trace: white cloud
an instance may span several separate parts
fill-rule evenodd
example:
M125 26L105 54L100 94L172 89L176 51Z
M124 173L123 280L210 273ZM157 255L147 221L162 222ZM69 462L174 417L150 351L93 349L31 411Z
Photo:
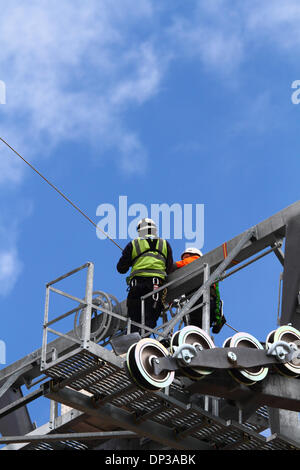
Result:
M16 249L12 249L8 250L0 251L0 296L5 296L9 294L13 289L18 278L22 270L22 264L19 258L18 254Z
M194 8L171 9L172 2L156 4L153 0L88 0L84 2L77 0L28 0L22 3L18 0L0 1L0 79L6 84L6 104L0 107L1 136L6 139L23 155L32 161L52 150L55 145L66 140L77 139L94 145L100 158L99 149L113 149L118 167L129 175L143 174L147 167L147 150L136 130L126 127L126 110L142 105L160 92L165 73L170 61L198 60L209 73L223 73L232 81L240 67L260 48L269 47L297 54L300 41L300 6L298 0L272 1L244 0L233 7L230 0L200 0L193 3ZM22 269L18 251L19 224L5 224L0 214L0 296L11 292ZM266 125L266 109L273 109L270 95L261 89L246 115L241 116L236 132L242 131L252 125L255 131L262 132ZM27 168L0 141L0 185L12 186L21 183Z
M142 103L158 92L163 73L164 65L163 61L158 56L154 50L153 46L149 43L143 43L137 50L131 51L124 59L129 64L138 64L134 69L134 74L131 73L129 77L125 77L123 81L116 84L112 91L111 103L115 105L121 105L130 101L139 103Z
M6 201L5 206L1 208L0 221L0 296L5 296L12 292L15 285L22 271L23 267L18 250L18 240L20 232L20 224L32 213L32 204L22 200L14 210L12 210L12 206ZM14 213L13 220L11 214Z
M31 140L37 150L42 141L45 149L51 150L53 146L62 141L72 139L84 139L87 143L96 139L101 140L101 147L114 147L122 169L131 173L135 165L138 172L146 168L147 151L135 130L126 128L125 115L126 109L143 104L158 93L170 60L197 59L210 71L226 74L231 80L240 65L245 62L257 47L269 46L293 50L300 41L299 23L300 17L300 6L297 0L263 2L259 0L246 0L234 7L229 0L196 1L190 9L172 10L169 5L156 6L151 0L121 0L113 2L106 0L88 0L83 4L79 0L65 1L28 0L25 4L15 0L8 2L1 1L0 33L0 70L6 85L6 104L0 107L0 120L4 137L10 137L12 143L19 142L19 149L24 149L26 140ZM18 182L21 178L20 169L14 174L15 164L1 161L0 185L7 177L9 181ZM129 157L124 158L124 142L134 142L133 166ZM157 23L166 10L169 14L167 21Z
M134 173L143 174L146 168L147 162L147 158L146 153L139 141L137 137L133 134L131 135L127 134L120 139L120 145L121 159L120 164L122 169L128 173L129 175Z
M1 107L0 119L15 143L16 133L23 136L23 140L34 137L36 147L42 139L48 149L59 142L70 139L83 139L87 142L99 137L108 145L118 149L134 135L136 152L140 149L142 162L145 169L146 152L136 133L125 127L122 114L127 106L142 104L158 92L162 73L163 62L148 38L135 37L132 31L143 22L150 21L153 13L150 0L141 0L137 3L132 0L124 0L114 3L104 0L87 0L84 5L77 0L70 2L54 0L50 2L42 0L30 0L23 4L14 0L3 4L0 20L0 63L7 89L7 104ZM126 166L121 151L122 170L132 172L132 165ZM109 137L111 131L121 139L117 142ZM15 123L20 119L19 128Z
M261 48L268 48L275 52L279 50L290 51L295 57L300 41L300 5L298 0L274 0L270 1L254 0L245 0L233 6L232 0L212 0L208 2L200 0L196 4L192 16L175 15L172 26L169 30L170 37L179 48L179 51L194 60L198 58L204 66L222 73L230 74L235 71L254 54Z
M109 0L88 0L83 3L79 0L65 1L28 0L24 3L14 0L7 2L0 0L1 11L0 22L0 78L6 84L6 104L0 107L1 136L31 163L51 152L56 145L67 140L80 140L96 149L95 158L101 158L101 150L113 149L116 166L127 175L143 174L147 166L147 151L135 130L127 128L125 118L128 107L139 106L158 93L163 72L164 60L155 48L151 38L142 32L153 16L152 2L148 0L124 0L113 2ZM0 295L6 295L11 292L22 270L18 249L18 238L20 234L20 224L17 220L12 224L9 217L0 213ZM0 141L0 185L10 189L21 182L30 169ZM141 33L136 35L134 31L142 26ZM17 210L10 209L15 219Z
M18 183L21 181L23 173L23 169L21 165L19 160L16 159L4 145L1 141L0 144L0 185L5 183L8 184L14 183L12 184Z
M248 6L244 13L247 15L247 26L249 34L259 34L259 39L264 38L274 45L280 48L293 50L295 53L295 47L300 44L300 32L299 28L300 14L300 6L298 0L287 0L283 2L279 0L274 0L271 2L263 2L255 0L254 2L250 3L248 1Z
M158 94L169 62L184 59L199 60L209 72L226 74L232 83L236 71L252 54L255 46L261 48L264 44L292 49L300 40L299 28L300 8L297 0L263 2L256 0L246 0L233 8L229 0L198 1L194 3L194 8L178 10L162 5L158 7L150 0L121 0L113 2L106 0L88 0L83 4L79 0L65 1L28 0L25 4L15 0L8 2L1 1L0 33L0 77L6 84L6 104L0 107L1 135L15 145L32 160L62 141L73 139L83 140L87 143L99 141L98 148L113 148L117 164L125 173L141 173L147 168L147 151L135 129L129 129L125 122L127 110L139 106ZM22 171L17 163L5 157L0 160L0 185L6 181L16 183L22 180ZM170 14L165 22L157 22L167 10Z
M67 140L80 140L96 149L97 158L101 158L101 150L114 149L115 163L126 175L143 174L147 166L147 151L135 130L127 128L125 118L127 107L139 106L158 93L163 71L164 61L147 34L134 34L135 28L143 28L153 17L152 1L148 0L124 0L113 2L109 0L65 1L28 0L24 3L14 0L7 2L0 0L1 11L0 22L0 78L6 84L6 104L0 107L1 136L23 156L32 163L50 153L56 145ZM18 249L18 239L20 235L20 217L16 216L17 210L12 208L14 203L6 201L11 206L10 215L0 212L0 296L10 294L22 270ZM10 189L22 181L30 169L0 141L0 185ZM12 213L16 222L10 222Z
M238 11L230 11L226 0L210 0L210 2L204 2L200 1L196 3L194 14L188 17L176 16L169 31L169 37L174 41L182 54L194 60L199 59L206 68L216 70L222 73L230 73L243 60L244 54L243 27L243 21L238 15Z

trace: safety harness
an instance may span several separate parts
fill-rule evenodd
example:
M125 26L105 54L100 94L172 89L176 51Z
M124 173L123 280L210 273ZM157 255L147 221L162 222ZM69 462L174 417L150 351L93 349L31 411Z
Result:
M130 275L127 279L127 282L130 283L130 281L134 276L155 277L165 279L166 275L167 246L165 240L161 239L142 239L138 238L132 241L133 248L132 253L132 269Z

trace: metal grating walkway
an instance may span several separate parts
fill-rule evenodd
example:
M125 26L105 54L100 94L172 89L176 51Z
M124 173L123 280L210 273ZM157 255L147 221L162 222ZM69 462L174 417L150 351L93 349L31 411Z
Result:
M285 450L300 449L279 436L273 435L268 438L260 434L260 426L246 422L241 424L231 420L225 420L206 411L199 406L190 403L189 395L177 380L169 388L168 393L146 391L137 386L129 376L122 360L116 365L114 352L105 353L115 359L111 362L103 359L99 356L82 348L78 352L48 367L45 373L55 381L61 387L65 386L77 391L84 391L92 395L94 406L100 407L107 403L129 412L134 416L137 423L141 423L148 420L165 425L174 432L174 441L188 436L207 443L214 449L227 450ZM267 410L262 407L256 411L258 418L267 418ZM84 444L69 442L69 447L80 446L86 447ZM46 448L40 444L37 448Z

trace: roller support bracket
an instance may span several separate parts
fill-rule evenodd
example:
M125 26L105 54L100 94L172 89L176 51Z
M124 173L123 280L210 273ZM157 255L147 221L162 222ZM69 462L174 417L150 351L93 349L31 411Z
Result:
M183 363L183 365L189 365L193 357L197 356L197 350L200 350L194 346L190 344L184 344L180 346L177 346L179 347L173 346L175 351L173 355L173 358L177 359Z
M215 348L207 350L197 351L197 353L189 362L185 362L184 366L193 368L228 369L248 369L254 367L269 367L281 363L289 362L296 358L300 361L299 351L296 351L292 346L284 342L280 342L285 344L282 344L268 350L262 350L243 347L235 347ZM162 370L175 371L181 368L183 364L183 360L181 357L177 358L168 356L156 360L154 365L154 374L158 375ZM183 355L185 345L182 345Z
M284 341L278 341L272 344L271 344L267 352L268 357L269 356L275 356L278 360L279 361L284 363L286 362L290 362L294 359L300 359L300 358L296 344L292 343L288 343Z

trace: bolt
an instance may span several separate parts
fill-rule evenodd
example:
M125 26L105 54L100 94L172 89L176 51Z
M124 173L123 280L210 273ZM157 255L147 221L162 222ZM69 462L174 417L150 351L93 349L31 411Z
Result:
M235 363L237 361L237 357L236 354L230 351L229 351L227 355L227 357L230 362Z

